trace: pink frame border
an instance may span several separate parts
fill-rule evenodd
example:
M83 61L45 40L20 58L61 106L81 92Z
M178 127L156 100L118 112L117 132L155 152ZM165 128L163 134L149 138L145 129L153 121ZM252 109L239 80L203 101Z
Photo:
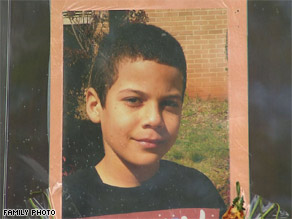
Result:
M62 127L63 91L63 21L62 12L70 10L87 10L132 9L162 9L207 8L228 8L228 52L229 56L228 65L229 78L228 87L229 115L230 174L231 198L235 197L235 185L236 181L240 181L246 202L249 203L249 181L248 116L248 103L247 48L247 2L243 0L174 0L163 0L159 1L151 0L106 0L51 0L51 81L50 124L50 188L53 206L57 210L56 218L62 218L62 135Z

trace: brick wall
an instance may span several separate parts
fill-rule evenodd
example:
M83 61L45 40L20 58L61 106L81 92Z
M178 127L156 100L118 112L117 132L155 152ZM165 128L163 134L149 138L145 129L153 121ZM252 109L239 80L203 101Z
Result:
M203 99L212 98L223 99L227 99L227 81L228 77L227 60L227 9L185 9L183 10L145 10L149 17L149 23L161 27L173 35L181 44L184 50L186 56L187 62L188 79L187 84L187 94L191 97L199 97Z

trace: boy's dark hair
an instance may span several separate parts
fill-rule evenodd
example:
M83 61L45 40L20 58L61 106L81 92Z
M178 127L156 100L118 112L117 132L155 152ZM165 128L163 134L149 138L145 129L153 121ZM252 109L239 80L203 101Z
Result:
M104 37L99 46L98 53L94 61L94 66L92 70L92 77L90 82L90 86L96 89L102 106L105 107L105 102L107 93L110 88L118 78L118 73L117 68L120 61L126 58L135 61L136 59L149 60L154 61L161 64L165 64L176 68L180 71L183 77L183 91L182 98L183 98L186 85L186 60L182 48L176 39L168 33L160 28L152 25L137 23L132 23L120 27L112 33L109 34Z

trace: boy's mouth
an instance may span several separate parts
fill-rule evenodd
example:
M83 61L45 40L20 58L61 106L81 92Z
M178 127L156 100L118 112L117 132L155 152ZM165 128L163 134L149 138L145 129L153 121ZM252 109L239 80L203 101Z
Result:
M165 141L161 139L154 139L144 138L142 139L133 139L137 142L143 147L146 148L155 148L162 144Z

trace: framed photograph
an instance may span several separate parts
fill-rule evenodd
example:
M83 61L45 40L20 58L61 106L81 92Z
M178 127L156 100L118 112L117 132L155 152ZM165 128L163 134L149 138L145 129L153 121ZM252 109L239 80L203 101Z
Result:
M247 94L247 23L246 6L245 2L219 1L199 1L195 2L185 1L179 3L170 0L167 4L121 1L118 6L112 2L91 1L87 2L73 2L51 1L51 75L50 167L50 188L57 215L61 217L62 201L62 185L63 177L72 174L78 170L90 166L95 166L103 157L102 138L100 128L89 120L86 113L85 93L91 76L92 60L98 51L100 39L117 25L122 25L126 22L154 25L168 32L180 43L186 58L187 68L187 78L180 130L177 141L169 152L163 158L201 171L211 179L228 206L231 197L235 197L235 181L240 181L246 202L249 200L248 133Z

